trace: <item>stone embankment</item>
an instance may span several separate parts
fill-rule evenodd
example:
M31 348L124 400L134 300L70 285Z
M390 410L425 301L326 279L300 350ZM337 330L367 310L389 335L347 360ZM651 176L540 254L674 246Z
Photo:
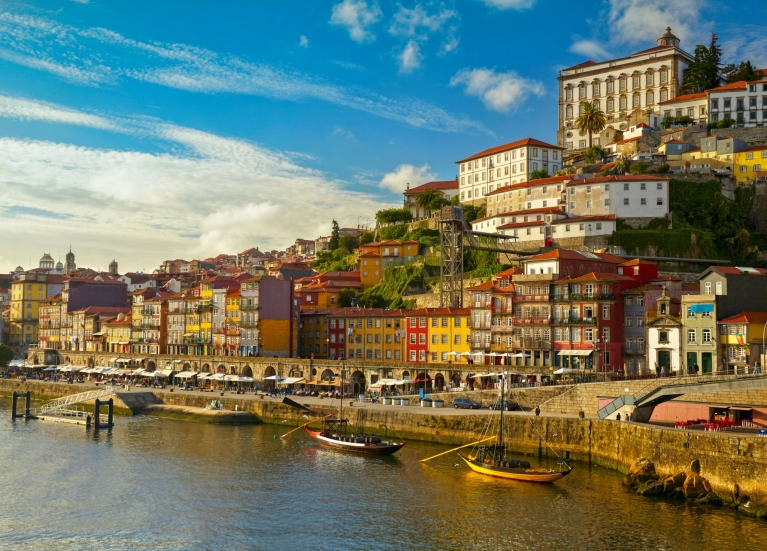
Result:
M731 492L734 484L739 484L740 492L754 499L767 497L767 439L744 433L708 432L672 429L650 425L559 415L532 416L528 413L506 415L507 443L512 451L549 458L555 458L554 452L547 447L546 442L562 456L571 461L583 461L627 473L640 456L653 462L658 471L672 476L685 470L697 458L705 470L707 480L714 492L722 496ZM487 428L488 416L482 412L442 411L417 407L393 407L356 404L344 410L344 415L358 431L384 436L444 444L459 445L476 440ZM293 427L308 422L303 413L274 400L245 395L201 394L133 389L129 393L118 392L119 402L138 411L157 412L178 418L199 420L199 411L212 399L221 400L227 413L246 412L254 417L255 421ZM23 391L32 390L35 397L48 399L86 390L85 386L2 380L0 384L0 394L8 395L13 390ZM583 397L587 385L577 385L551 401L581 388Z

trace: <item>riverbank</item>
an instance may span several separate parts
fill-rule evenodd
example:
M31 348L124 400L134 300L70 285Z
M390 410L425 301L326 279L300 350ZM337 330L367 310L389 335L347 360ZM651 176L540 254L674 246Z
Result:
M690 431L653 425L552 414L536 417L526 412L505 416L509 439L507 443L511 451L553 459L555 454L545 446L546 440L563 457L569 460L602 466L625 473L640 456L654 462L659 473L673 474L683 471L694 459L699 459L714 490L727 495L737 482L742 491L753 497L767 497L767 439L739 433ZM357 430L389 437L459 446L479 438L487 423L487 410L426 409L415 406L385 406L362 403L344 409L344 415ZM222 422L225 418L218 419L203 412L208 400L221 400L227 413L242 412L252 414L254 421L292 428L307 422L303 413L276 400L249 395L206 393L134 389L129 392L117 392L116 402L134 412L205 422ZM87 390L88 386L30 381L26 382L3 380L0 384L0 394L9 395L13 390L22 391L31 390L34 397L54 398ZM298 401L327 406L334 405L330 400L307 399Z

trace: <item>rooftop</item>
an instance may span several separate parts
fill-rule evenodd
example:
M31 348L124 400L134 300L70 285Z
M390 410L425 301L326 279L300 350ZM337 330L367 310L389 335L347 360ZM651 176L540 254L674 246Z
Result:
M516 148L527 146L534 146L562 150L564 148L531 138L527 138L487 149L469 157L455 162L459 163L484 157Z

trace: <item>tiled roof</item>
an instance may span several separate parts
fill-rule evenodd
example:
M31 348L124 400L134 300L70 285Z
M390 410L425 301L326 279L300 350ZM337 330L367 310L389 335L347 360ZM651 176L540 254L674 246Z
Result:
M403 195L417 195L423 193L427 189L439 190L458 189L460 183L456 180L451 180L447 181L436 181L430 182L405 190Z
M586 61L581 63L574 66L563 69L564 70L569 70L586 67L597 64L596 63L596 62L592 60L588 60Z
M619 265L625 267L629 266L644 265L655 265L654 263L646 260L636 258L622 263Z
M470 291L491 290L495 288L495 285L493 281L489 281L479 285L468 288L465 290Z
M708 90L709 93L712 92L731 90L736 90L741 89L745 90L747 82L745 81L735 81L737 82L730 83L714 88Z
M609 176L579 179L568 182L568 186L619 181L627 182L634 181L640 182L643 181L668 181L670 177L663 177L647 175L612 175L614 176Z
M767 312L742 312L718 322L722 324L735 323L753 323L762 324L767 323Z
M662 105L679 102L688 101L707 98L707 92L702 92L700 93L688 94L679 96L663 102L658 103Z
M564 249L555 249L532 257L527 260L530 261L534 261L554 259L590 260L596 260L601 261L601 259L591 259L574 250Z
M767 144L762 144L760 145L756 145L748 147L743 150L737 152L735 153L740 153L752 151L762 151L767 150Z
M553 224L564 224L585 222L592 221L600 221L615 220L616 216L613 214L608 215L597 215L567 218L562 219L550 222Z
M739 275L767 275L767 271L763 268L751 268L747 271L744 271L744 269L739 267L721 266L713 266L711 267L724 274ZM749 270L755 270L759 273L754 273Z
M469 157L455 162L459 163L480 158L524 146L534 146L546 148L558 149L562 150L564 148L531 138L524 139L487 149Z
M546 208L532 209L528 210L512 211L489 216L472 221L471 224L499 217L500 216L519 216L543 214L565 214L559 207L547 207Z
M604 273L593 272L573 278L569 277L555 281L556 283L565 282L601 281L612 281L627 280L632 279L625 276L609 273Z
M540 226L546 223L542 220L538 221L532 221L524 222L510 223L498 226L497 229L507 229L523 227L536 226Z
M495 195L495 194L517 189L536 186L545 186L545 185L562 183L572 179L573 175L566 175L564 176L556 176L554 177L537 179L501 187L493 191L486 194L486 196Z

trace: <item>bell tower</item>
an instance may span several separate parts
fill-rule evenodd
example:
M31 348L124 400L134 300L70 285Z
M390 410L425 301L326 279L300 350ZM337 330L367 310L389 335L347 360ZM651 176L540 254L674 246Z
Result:
M76 269L75 256L71 249L71 245L69 251L65 257L65 269L64 271L65 275L69 275L75 271Z

